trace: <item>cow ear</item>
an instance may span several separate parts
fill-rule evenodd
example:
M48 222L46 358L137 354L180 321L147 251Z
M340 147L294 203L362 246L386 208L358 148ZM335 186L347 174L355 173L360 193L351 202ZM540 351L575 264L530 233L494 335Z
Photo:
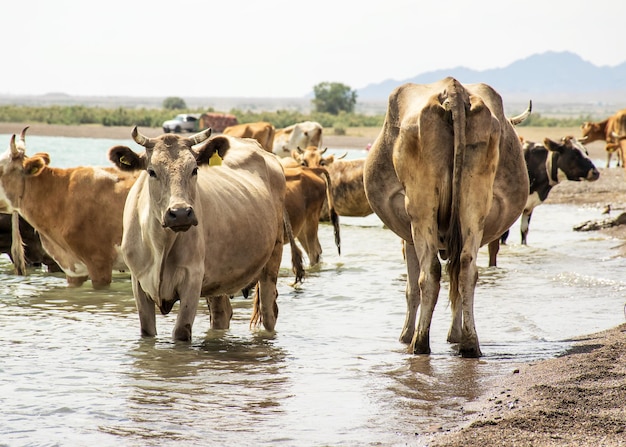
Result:
M25 174L28 176L36 176L40 174L43 169L47 164L46 159L40 156L34 156L25 160L23 165Z
M40 153L36 153L30 158L41 158L42 162L46 165L49 165L50 161L50 157L48 153L38 152Z
M195 152L198 165L216 165L215 161L217 159L214 154L218 155L220 159L223 159L230 146L230 140L227 138L218 136L211 139L203 146Z
M548 138L544 138L544 145L547 149L551 151L562 152L563 148L563 147L556 142Z
M139 155L126 146L114 146L109 151L108 155L111 162L119 169L123 171L131 171L142 170L146 168L145 155Z

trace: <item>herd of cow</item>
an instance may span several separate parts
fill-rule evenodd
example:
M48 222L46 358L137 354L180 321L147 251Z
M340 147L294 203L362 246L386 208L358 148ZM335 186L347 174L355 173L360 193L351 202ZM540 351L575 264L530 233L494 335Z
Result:
M451 77L429 85L405 84L391 93L382 130L364 159L350 160L324 153L322 126L314 122L298 123L280 130L267 123L247 123L225 128L222 134L211 135L211 128L187 137L168 133L151 139L133 128L132 139L144 149L140 154L123 145L110 148L109 157L115 167L51 168L48 153L26 154L26 129L11 138L9 150L0 157L0 200L4 206L0 221L2 252L9 255L21 275L28 265L47 265L49 271L64 271L69 285L78 287L90 278L93 288L105 288L111 283L113 270L129 271L143 336L156 336L156 307L165 315L181 301L172 337L189 341L200 297L206 297L213 328L228 328L232 314L230 299L236 292L254 290L251 324L262 324L267 331L274 331L278 312L276 287L284 245L289 242L295 282L301 282L305 274L299 241L311 265L320 263L322 250L318 238L319 220L332 222L337 250L341 250L339 216L365 216L374 213L403 241L408 274L406 290L406 317L400 338L415 354L430 354L429 330L440 287L443 260L447 262L452 321L447 340L458 345L461 356L479 357L481 353L473 315L474 293L478 275L477 254L480 247L489 244L489 264L495 267L498 248L513 223L522 215L522 243L526 243L527 228L534 208L545 200L551 188L563 180L596 180L600 176L581 142L604 138L609 155L616 150L621 161L626 150L626 112L600 123L584 123L582 138L566 137L559 142L546 139L542 144L524 141L513 128L530 114L530 108L517 117L506 118L500 95L486 84L463 85Z

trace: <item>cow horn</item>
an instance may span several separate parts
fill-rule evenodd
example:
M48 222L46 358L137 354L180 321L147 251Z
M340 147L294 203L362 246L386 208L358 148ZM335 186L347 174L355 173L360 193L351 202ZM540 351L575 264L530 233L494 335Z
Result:
M17 135L13 134L10 140L10 148L12 156L14 156L18 155L19 151L16 145L16 136Z
M328 147L324 148L324 149L320 151L320 154L323 154L327 151Z
M150 148L154 146L154 142L149 138L145 136L139 132L137 126L135 126L132 131L131 134L134 141L138 144L147 148Z
M341 159L345 158L348 154L347 150L346 152L345 152L341 155L336 157L336 159Z
M303 154L304 152L298 145L297 148L298 153Z
M579 142L583 143L588 140L589 136L587 135L588 136L581 137L577 139Z
M530 99L528 108L521 114L517 116L510 118L509 119L512 125L517 125L521 123L529 117L531 113L532 109L532 99L531 101Z
M212 128L208 128L206 129L193 135L194 136L189 137L189 139L192 143L192 145L196 145L201 143L209 138L212 132Z
M29 126L27 126L21 131L19 140L17 144L17 145L20 149L25 150L26 146L25 142L25 138L26 132L29 128Z

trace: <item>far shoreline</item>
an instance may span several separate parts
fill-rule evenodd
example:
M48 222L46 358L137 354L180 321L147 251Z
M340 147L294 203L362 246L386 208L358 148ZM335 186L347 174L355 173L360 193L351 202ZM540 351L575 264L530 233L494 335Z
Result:
M19 134L25 127L29 127L28 136L43 136L89 138L118 139L126 140L131 139L132 126L105 126L97 124L67 125L39 123L8 123L0 122L0 134ZM342 135L324 134L324 146L329 148L358 149L365 149L367 145L372 144L379 129L375 128L359 129L353 132L355 134ZM140 132L149 137L157 137L163 133L162 128L155 128L139 127ZM180 135L191 135L184 133Z

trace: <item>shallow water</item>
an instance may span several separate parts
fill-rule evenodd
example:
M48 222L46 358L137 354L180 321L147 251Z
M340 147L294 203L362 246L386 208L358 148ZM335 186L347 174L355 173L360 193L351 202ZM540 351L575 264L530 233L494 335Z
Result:
M128 276L118 273L109 291L93 291L88 284L78 289L67 289L63 276L31 270L27 277L14 277L7 257L0 260L0 344L3 354L0 364L0 445L198 446L215 445L422 445L423 433L450 428L463 419L465 405L485 391L489 379L510 372L516 362L548 358L564 351L573 337L613 327L624 321L626 259L615 257L617 242L598 233L571 231L575 224L600 217L600 209L544 204L535 210L526 247L519 244L519 226L513 226L508 245L501 248L498 268L488 268L486 247L479 254L480 273L475 304L477 328L484 357L478 360L458 358L445 340L451 316L444 282L431 329L431 356L413 356L398 340L404 317L404 291L406 276L399 238L383 228L377 217L342 218L342 255L337 255L330 226L323 224L319 233L324 252L322 266L311 270L301 288L293 289L287 248L279 282L279 314L276 334L248 328L252 302L239 296L233 299L234 315L229 331L211 331L206 306L200 306L191 343L172 342L170 335L178 306L167 316L157 315L158 337L142 340ZM121 141L31 137L27 138L28 152L50 151L53 166L88 164L107 165L106 150Z

